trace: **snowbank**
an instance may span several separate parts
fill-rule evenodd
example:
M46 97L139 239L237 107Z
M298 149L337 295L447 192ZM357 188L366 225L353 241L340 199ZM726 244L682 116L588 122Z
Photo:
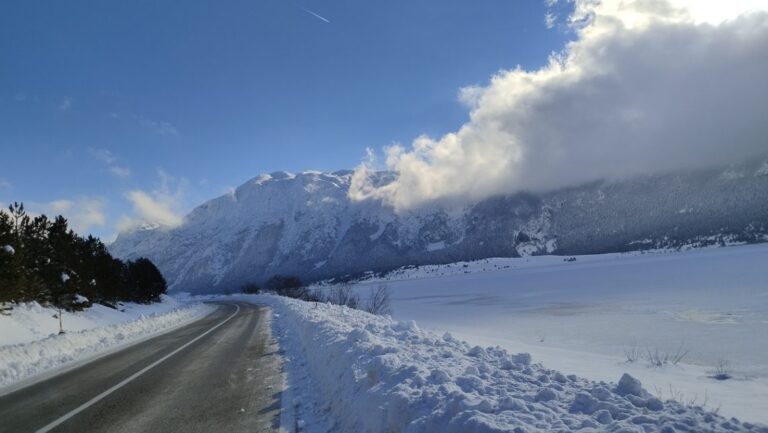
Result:
M598 381L615 381L624 372L630 373L658 396L707 405L726 416L768 424L768 266L768 244L751 245L670 253L638 254L616 254L567 257L545 256L483 260L472 262L404 269L381 278L356 284L354 289L364 300L381 282L389 287L394 319L415 320L422 328L440 333L450 332L456 337L484 346L500 346L512 351L526 351L550 368ZM678 366L650 367L646 352L656 350L668 353L691 350ZM733 378L728 380L714 380L714 371L723 360L728 362ZM638 350L642 356L634 362L627 362L626 351Z
M286 369L290 386L286 395L292 394L299 419L294 426L298 430L314 431L367 432L557 432L562 431L609 432L768 432L768 428L726 419L699 407L686 407L674 401L663 402L647 393L637 380L628 375L622 376L618 384L594 382L548 369L532 362L529 354L512 355L500 348L473 347L446 334L441 337L422 330L413 322L400 322L341 307L268 296L244 298L268 304L274 309L275 331L286 354Z
M149 305L131 304L121 305L122 312L99 305L78 313L64 313L65 334L58 335L58 319L54 319L55 309L45 308L36 303L16 306L10 316L0 316L0 388L10 385L44 372L67 365L98 353L185 324L203 316L212 310L211 306L198 303L187 305L180 304L171 297L165 297L162 303ZM33 338L41 334L48 335L43 338Z

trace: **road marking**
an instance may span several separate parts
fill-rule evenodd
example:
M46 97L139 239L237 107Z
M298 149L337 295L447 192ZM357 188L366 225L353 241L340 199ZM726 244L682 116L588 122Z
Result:
M234 313L222 321L177 349L158 360L115 385L78 407L47 425L36 431L36 433L46 433L93 405L158 365L176 354L223 325L238 314L240 310L239 304L235 304L236 310Z

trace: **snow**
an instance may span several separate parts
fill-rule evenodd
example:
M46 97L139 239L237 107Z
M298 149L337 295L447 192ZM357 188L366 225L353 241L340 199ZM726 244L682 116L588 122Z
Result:
M437 241L439 242L435 242L427 244L426 249L427 251L431 252L441 250L446 248L446 244L445 241Z
M225 195L203 203L186 216L183 225L172 229L122 231L109 250L120 259L150 258L167 278L170 292L183 290L200 294L222 292L252 281L265 281L275 274L292 274L306 282L418 263L443 263L448 260L473 259L485 254L513 255L614 251L633 246L638 248L679 246L684 243L720 243L730 235L735 241L754 241L766 234L765 216L768 211L768 178L751 176L764 160L755 160L741 165L699 171L604 182L542 194L510 194L461 205L448 201L400 213L378 200L353 200L349 193L352 182L352 171L326 173L311 171L295 174L280 172L258 176ZM395 173L376 172L377 188L395 180ZM740 178L726 181L718 177L728 170L746 174ZM631 242L647 238L648 243Z
M474 344L500 346L509 350L529 352L547 367L599 381L617 380L625 371L638 378L654 395L720 408L720 414L768 424L768 266L768 245L762 244L678 252L639 253L578 256L570 262L559 256L490 259L471 262L401 269L384 277L358 283L354 288L364 299L371 287L384 282L389 287L395 319L414 320L424 329L451 333ZM689 352L679 364L652 368L646 359L648 350L662 353ZM713 379L715 368L722 362L729 363L733 380ZM625 355L629 351L636 351L640 358L629 364Z
M414 321L398 321L339 306L307 302L267 295L239 296L238 298L268 305L273 309L273 329L284 353L288 387L285 391L283 405L291 408L296 420L282 422L309 433L330 431L364 433L395 431L402 432L545 432L568 431L595 432L715 432L738 431L768 432L768 428L721 417L702 407L689 407L674 401L664 401L654 396L633 376L624 373L614 378L618 383L596 382L552 370L533 362L529 353L513 354L502 348L474 346L447 334L439 335L422 329Z
M369 238L372 242L378 239L384 232L386 228L386 225L382 223L379 223L376 232L370 235Z
M42 307L39 303L27 303L14 306L9 315L0 315L0 389L49 371L64 367L101 353L177 327L197 319L209 313L213 307L196 302L188 303L163 295L162 302L148 305L128 303L120 305L120 311L98 304L79 312L62 312L64 334L59 335L58 309Z
M755 176L768 176L768 161L765 161L755 173Z

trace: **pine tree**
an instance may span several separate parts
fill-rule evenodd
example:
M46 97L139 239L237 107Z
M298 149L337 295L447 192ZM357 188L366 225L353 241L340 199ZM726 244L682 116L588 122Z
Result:
M159 301L161 295L165 293L167 288L166 282L161 273L151 261L145 258L140 258L135 261L128 262L127 267L128 279L128 283L130 290L130 296L132 301L142 303L147 303Z
M13 225L10 214L0 211L0 304L4 304L12 301L18 298L18 289L19 267L16 259L15 236Z
M97 302L116 308L118 301L129 301L147 303L159 301L167 286L161 273L150 260L143 258L127 263L112 257L103 243L93 236L83 238L70 229L65 218L58 216L51 221L44 215L32 218L26 214L23 204L13 203L7 212L0 212L0 307L8 303L34 301L68 310L78 310Z

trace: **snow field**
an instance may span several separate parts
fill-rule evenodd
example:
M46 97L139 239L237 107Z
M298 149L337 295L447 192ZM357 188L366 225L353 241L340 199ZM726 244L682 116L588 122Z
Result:
M394 318L398 320L416 320L423 329L452 333L455 337L485 346L500 346L511 351L525 351L550 368L596 381L615 381L625 371L641 380L647 389L660 397L705 405L728 417L768 424L768 266L768 243L677 252L611 254L569 257L547 256L489 259L472 262L406 268L356 284L354 289L364 300L371 289L385 283L389 288ZM648 353L658 351L663 354L686 353L678 365L651 366L647 359ZM727 380L713 379L717 365L726 361L732 378ZM626 351L636 351L635 362L627 362Z
M129 304L123 305L125 312L98 306L76 313L65 313L64 318L66 333L59 335L52 330L58 331L58 319L53 319L56 309L46 308L34 303L17 306L9 316L0 316L0 390L40 374L69 365L100 353L171 329L198 319L211 312L213 307L199 303L184 305L165 295L162 303L149 305ZM45 338L33 338L44 332L49 332Z
M595 382L558 372L533 363L529 354L511 354L502 348L472 346L447 334L442 336L421 330L414 322L401 322L342 307L263 295L242 298L272 306L274 313L274 330L284 352L290 393L299 418L293 427L297 430L312 432L330 431L363 433L398 432L483 432L620 432L624 433L725 432L741 431L768 432L768 428L721 417L700 407L687 407L673 401L664 402L648 393L637 380L628 375L622 376L618 384Z

